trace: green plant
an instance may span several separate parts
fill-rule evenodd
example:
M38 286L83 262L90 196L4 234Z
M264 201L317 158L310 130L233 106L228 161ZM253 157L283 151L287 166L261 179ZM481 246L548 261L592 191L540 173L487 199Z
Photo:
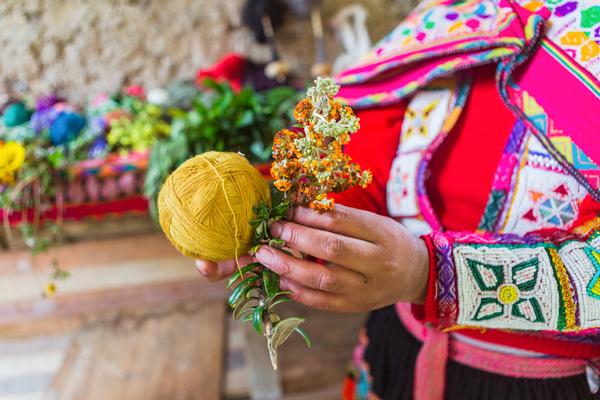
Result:
M189 111L176 110L172 112L171 133L168 137L159 138L153 146L147 171L144 190L146 197L150 199L150 208L152 215L156 217L156 198L162 184L168 175L190 156L212 150L221 151L237 151L243 153L253 162L265 162L270 159L273 133L289 125L292 119L294 106L302 95L292 87L280 87L259 93L248 87L236 92L227 84L208 80L204 83L208 90L198 95Z
M292 317L282 320L276 309L278 305L292 300L287 296L292 292L280 290L280 281L279 276L258 262L253 262L241 268L229 278L228 288L234 287L228 301L229 306L233 309L233 319L243 322L251 322L256 332L265 336L269 353L273 368L277 369L277 349L295 332L302 336L309 347L313 346L307 333L299 326L304 322L304 318ZM286 194L272 187L272 206L262 203L253 208L257 218L250 221L254 231L254 247L251 252L256 251L260 245L268 245L290 254L284 247L285 241L271 237L268 227L274 222L286 217L291 206L290 200Z
M282 129L276 133L272 149L273 161L270 172L274 180L270 206L262 202L253 208L256 218L249 222L254 231L252 255L262 246L269 246L293 256L283 240L271 236L269 228L273 223L286 218L291 207L309 206L322 214L334 207L333 199L328 197L330 193L338 193L355 186L367 187L372 179L371 171L363 171L348 155L343 153L342 146L350 142L350 135L359 130L359 121L350 107L344 106L334 98L340 87L331 79L318 77L313 87L308 88L306 97L296 104L294 114L299 130ZM259 262L253 262L241 268L229 279L229 287L236 285L229 299L229 304L234 310L234 318L243 322L251 321L255 330L266 337L268 349L272 364L276 369L278 348L295 332L301 335L310 348L311 340L300 326L304 322L303 318L292 317L281 320L276 308L281 303L290 301L289 292L280 290L280 277Z
M128 108L135 111L134 117L124 116L113 121L107 137L108 144L112 150L118 150L122 153L126 154L130 151L142 151L151 147L158 137L164 136L168 136L170 129L169 123L164 120L165 116L162 109L160 107L137 100L138 101Z
M33 261L38 254L48 252L62 243L61 198L59 194L65 181L64 169L69 162L80 157L82 143L78 141L62 146L50 146L50 141L46 134L42 134L35 137L24 146L26 156L18 171L18 179L14 184L6 185L0 188L0 209L4 210L2 223L5 235L9 245L13 240L13 235L9 220L10 214L21 212L23 217L18 227L23 242L29 250ZM57 259L53 258L50 265L52 270L49 280L45 283L43 291L44 295L52 295L56 290L55 282L66 279L70 273L60 269ZM56 205L58 212L58 220L50 222L42 223L43 213ZM38 268L33 262L33 268Z

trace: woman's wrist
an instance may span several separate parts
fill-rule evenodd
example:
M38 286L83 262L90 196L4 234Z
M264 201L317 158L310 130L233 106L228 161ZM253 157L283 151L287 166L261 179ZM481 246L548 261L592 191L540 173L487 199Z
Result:
M413 270L412 274L413 274L411 295L409 301L412 303L421 305L425 303L427 288L429 273L429 252L426 244L424 240L420 238L415 238L415 252Z

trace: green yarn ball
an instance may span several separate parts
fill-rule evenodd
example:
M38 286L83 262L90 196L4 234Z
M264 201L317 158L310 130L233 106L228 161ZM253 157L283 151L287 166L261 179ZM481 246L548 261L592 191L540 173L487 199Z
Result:
M33 111L27 108L24 103L20 102L16 102L8 106L5 110L3 116L4 125L7 127L14 127L22 124L30 120Z

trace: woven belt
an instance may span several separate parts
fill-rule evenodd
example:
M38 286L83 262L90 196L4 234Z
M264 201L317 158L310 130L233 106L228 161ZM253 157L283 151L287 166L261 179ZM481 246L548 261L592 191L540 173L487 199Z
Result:
M532 357L509 354L486 349L467 343L451 339L450 335L417 321L413 316L408 304L396 304L396 310L399 317L408 331L417 339L423 343L416 362L415 371L414 394L415 399L424 400L439 400L443 398L445 382L445 368L448 359L473 368L495 374L521 378L562 378L585 374L589 360L565 358Z

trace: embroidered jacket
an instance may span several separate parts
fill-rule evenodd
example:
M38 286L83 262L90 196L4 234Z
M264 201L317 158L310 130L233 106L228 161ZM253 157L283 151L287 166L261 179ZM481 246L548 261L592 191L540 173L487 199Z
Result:
M344 72L337 79L343 85L340 94L348 103L357 108L408 100L400 141L387 186L387 208L390 215L399 219L416 234L423 235L430 252L431 267L426 307L426 320L444 329L460 327L483 327L527 332L531 334L589 343L600 343L600 219L598 212L600 201L600 0L449 0L430 0L424 2L402 23L376 46L358 66ZM497 169L486 209L477 232L465 233L444 231L437 220L424 189L424 181L432 154L455 124L468 96L470 85L468 69L491 62L497 65L497 85L504 102L518 118Z

